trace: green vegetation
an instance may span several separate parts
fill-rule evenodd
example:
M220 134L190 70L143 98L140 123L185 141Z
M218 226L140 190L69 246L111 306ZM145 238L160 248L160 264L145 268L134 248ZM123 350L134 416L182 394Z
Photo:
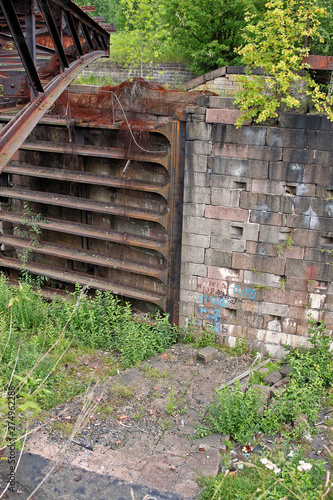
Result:
M95 349L101 349L109 351L105 354L105 365L97 374L103 378L115 373L117 366L123 368L137 364L146 358L164 350L177 341L178 329L169 324L167 316L156 318L152 324L136 319L133 315L129 304L124 304L110 293L97 291L94 298L88 298L83 291L77 288L76 292L68 295L67 300L56 298L49 302L44 300L39 289L34 289L35 284L31 279L27 282L21 282L18 287L9 285L4 275L0 275L0 413L6 413L6 392L11 384L15 389L18 412L34 411L50 408L85 391L97 367L89 367L87 363L80 363L80 375L70 366ZM115 386L116 397L130 397L134 389ZM0 435L5 433L6 422L3 418Z
M200 495L199 500L236 500L264 500L318 500L333 497L327 495L330 488L327 481L325 485L323 479L326 473L323 462L310 460L304 461L303 452L299 451L291 456L287 451L282 451L272 456L268 455L260 459L254 456L253 463L244 463L244 469L237 473L234 477L227 472L219 474L216 478L203 478L200 482L204 488Z
M276 119L282 106L288 109L300 107L302 101L310 98L317 111L325 111L333 121L332 103L333 99L329 92L314 81L310 73L306 71L308 66L302 59L309 54L309 48L304 46L305 38L324 42L319 30L321 21L327 14L325 8L320 7L317 0L271 0L266 3L265 13L248 12L246 18L246 25L244 29L244 37L245 43L237 51L242 57L243 64L247 67L247 75L240 77L243 90L237 94L235 101L243 112L242 116L237 120L236 125L241 126L246 119L259 123L264 122L269 119ZM252 68L260 68L264 70L264 75L256 75L252 74ZM328 23L332 25L332 17Z
M289 351L287 359L293 369L291 379L286 389L274 398L268 408L263 404L262 399L257 389L251 383L247 391L244 393L239 383L232 388L227 387L217 391L217 396L208 406L203 420L203 424L197 431L197 435L201 437L214 433L230 434L233 439L243 444L247 443L253 435L259 432L266 434L275 434L286 424L293 423L292 432L294 436L300 436L308 425L313 424L317 415L323 404L326 389L332 385L333 379L333 354L330 350L330 339L322 322L318 326L313 318L309 318L309 329L311 348L307 350L303 348L295 349L285 348ZM305 420L300 417L306 416Z

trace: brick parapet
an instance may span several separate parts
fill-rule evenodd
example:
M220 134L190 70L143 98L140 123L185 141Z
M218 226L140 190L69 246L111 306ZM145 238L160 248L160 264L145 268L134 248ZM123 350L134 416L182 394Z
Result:
M232 122L230 111L234 111L232 101L211 95L206 102L206 111L200 110L203 119L200 123L188 123L187 134L185 176L184 240L185 248L182 259L182 287L192 293L192 303L188 293L181 306L181 318L184 325L190 317L183 312L192 310L199 329L210 324L216 333L216 340L233 346L240 334L245 335L255 348L279 356L283 354L283 342L294 346L308 343L307 317L309 313L318 321L323 320L330 332L333 327L333 268L332 264L333 244L333 167L333 127L324 116L289 113L282 115L278 127L259 127L246 125L237 130ZM197 110L186 108L190 122ZM197 289L192 290L195 277Z

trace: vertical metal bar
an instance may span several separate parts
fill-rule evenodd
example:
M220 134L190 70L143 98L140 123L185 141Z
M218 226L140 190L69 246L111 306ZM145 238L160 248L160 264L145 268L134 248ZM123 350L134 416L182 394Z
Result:
M61 38L59 34L51 11L49 5L48 0L38 0L39 5L49 32L60 60L61 65L64 69L69 67L69 65L64 49L62 45Z
M44 90L35 66L33 58L29 50L29 48L24 37L23 32L18 19L13 5L12 0L0 0L0 5L17 49L29 79L30 83L35 95L37 96L39 92L44 92Z
M83 21L81 24L84 36L86 40L90 50L94 50L94 45L91 38L89 31L86 25L85 25Z
M25 0L26 6L25 12L26 40L27 44L35 66L36 66L36 50L35 19L35 15L34 10L35 6L34 4L34 0Z
M77 31L75 25L73 18L70 12L66 11L64 12L71 36L73 40L73 42L79 56L81 56L84 54L83 51Z

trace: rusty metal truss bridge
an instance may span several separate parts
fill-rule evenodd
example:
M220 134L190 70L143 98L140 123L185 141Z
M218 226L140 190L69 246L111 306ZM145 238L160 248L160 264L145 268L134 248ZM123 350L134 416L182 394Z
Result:
M98 58L109 54L109 34L96 22L70 0L0 0L0 83L3 87L3 94L0 100L0 109L14 110L14 117L0 132L0 172L2 171L42 117L66 88L76 77L86 65Z

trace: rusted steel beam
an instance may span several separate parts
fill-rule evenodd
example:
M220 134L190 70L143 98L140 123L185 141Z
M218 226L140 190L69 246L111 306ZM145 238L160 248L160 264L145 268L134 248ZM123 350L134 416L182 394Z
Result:
M80 57L84 54L82 47L76 27L73 18L72 14L68 11L65 11L65 17L67 21L70 33L72 37L75 48Z
M6 172L18 175L22 175L40 178L54 179L63 181L76 182L92 185L96 185L129 189L158 193L166 199L168 196L168 185L165 185L128 178L115 177L107 175L87 173L88 172L74 171L60 169L36 167L28 165L24 165L16 163L10 163L6 168Z
M167 270L166 266L158 266L148 265L143 262L137 262L116 258L109 255L82 249L76 249L72 247L67 247L62 245L45 242L39 242L38 246L32 246L30 239L0 234L0 243L16 248L29 248L32 252L59 257L75 261L83 262L104 267L123 270L143 275L154 277L158 279L165 284L167 279Z
M0 5L9 27L17 50L20 56L32 88L36 96L39 92L43 92L43 87L39 78L39 76L35 67L34 60L30 52L12 2L12 0L0 0Z
M104 51L96 51L98 52L89 53L72 63L70 67L62 74L57 76L45 89L44 93L36 98L27 106L10 122L1 130L0 137L0 174L15 153L20 147L37 124L40 119L48 110L56 100L81 71L86 66L100 57L106 56Z
M25 265L26 270L32 274L41 275L59 281L63 281L69 283L83 285L81 286L88 285L92 288L106 291L110 291L118 295L129 297L140 300L151 302L159 306L165 311L166 305L166 296L163 294L155 292L149 292L146 290L138 288L134 288L103 278L90 277L89 275L82 273L71 271L67 271L54 267L28 262ZM4 257L0 255L0 267L4 267L18 270L19 272L22 268L21 260Z
M26 142L19 147L23 150L33 151L50 152L64 154L101 158L126 159L137 161L147 161L161 164L167 169L167 161L166 154L157 152L148 153L132 152L128 153L128 151L122 148L102 147L75 144L73 143L59 143L44 141L33 141L29 142Z
M169 249L168 236L165 232L161 232L159 238L155 238L136 235L110 229L105 229L88 224L76 223L48 217L47 222L38 222L39 227L45 230L80 236L116 243L155 250L167 258ZM17 224L23 224L23 216L18 215L11 212L0 211L0 220Z
M62 43L61 39L58 32L57 27L55 22L49 5L48 0L38 0L39 6L43 15L45 21L50 35L52 39L55 49L59 57L60 62L63 68L65 69L69 67L69 65Z
M25 200L33 202L59 206L88 211L121 216L157 222L165 227L167 227L169 219L167 207L161 212L145 209L140 209L123 205L119 205L112 203L101 202L84 198L68 197L69 196L52 193L45 193L34 191L29 191L0 187L0 197L8 197L21 200Z
M310 68L310 69L323 70L333 70L333 56L310 55L309 55L308 56L303 58L303 63L308 64Z

